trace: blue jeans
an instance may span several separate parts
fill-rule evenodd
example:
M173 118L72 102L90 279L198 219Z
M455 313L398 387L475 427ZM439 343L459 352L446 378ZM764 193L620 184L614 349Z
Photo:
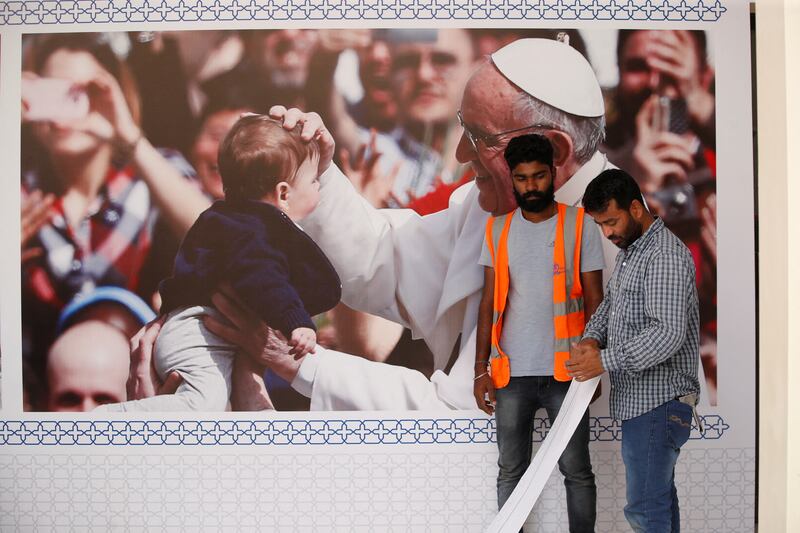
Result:
M679 503L674 482L674 468L682 446L688 439L691 428L692 410L690 406L677 400L671 400L644 414L622 422L622 455L626 470L627 504L624 510L626 518L636 533L678 533L680 529Z
M545 408L551 423L555 420L571 382L558 382L551 376L532 376L528 377L512 377L507 386L496 391L496 420L499 454L498 465L499 469L497 483L498 507L502 507L511 494L530 463L532 450L532 432L535 412L541 407ZM593 532L596 518L596 487L589 454L589 423L587 410L558 462L560 471L565 477L568 516L570 533Z

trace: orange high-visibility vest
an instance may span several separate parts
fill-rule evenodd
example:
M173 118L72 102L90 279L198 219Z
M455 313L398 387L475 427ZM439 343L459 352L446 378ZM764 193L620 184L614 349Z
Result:
M580 278L580 260L584 209L558 203L553 265L553 297L555 344L554 365L554 378L559 381L570 381L565 365L569 355L570 343L580 341L585 325L583 306L583 293ZM491 340L490 371L495 388L502 388L508 384L510 377L510 360L500 347L504 311L506 306L510 280L509 275L507 242L509 229L515 210L505 215L488 219L486 227L486 240L492 260L494 271L494 282L493 319ZM537 301L528 305L539 305Z

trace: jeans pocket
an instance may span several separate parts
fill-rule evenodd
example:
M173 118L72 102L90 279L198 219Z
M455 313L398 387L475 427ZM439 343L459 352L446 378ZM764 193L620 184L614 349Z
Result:
M677 400L671 400L667 406L667 433L670 445L677 450L681 448L687 441L691 432L692 412L692 408L688 405Z

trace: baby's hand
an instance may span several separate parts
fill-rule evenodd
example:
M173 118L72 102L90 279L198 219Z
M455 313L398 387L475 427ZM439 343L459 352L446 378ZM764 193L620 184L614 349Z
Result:
M304 327L295 328L291 333L291 338L288 343L292 348L289 353L297 358L304 356L309 353L313 353L316 345L316 334L313 329Z

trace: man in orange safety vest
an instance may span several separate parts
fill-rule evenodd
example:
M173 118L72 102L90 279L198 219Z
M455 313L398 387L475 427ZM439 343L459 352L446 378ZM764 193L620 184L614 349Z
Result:
M602 300L602 272L604 265L601 235L583 209L558 203L554 199L553 149L546 137L535 133L512 138L504 153L509 168L519 208L505 215L488 218L481 263L485 268L484 287L479 311L475 369L486 368L475 377L474 391L478 404L490 412L495 408L499 452L498 505L502 507L530 463L534 413L543 406L551 422L555 419L569 387L569 378L564 363L569 357L570 342L579 342L586 322ZM588 409L559 461L559 467L565 478L570 532L593 531L596 513L596 488L588 450L589 428ZM484 401L486 393L497 400L494 406Z

